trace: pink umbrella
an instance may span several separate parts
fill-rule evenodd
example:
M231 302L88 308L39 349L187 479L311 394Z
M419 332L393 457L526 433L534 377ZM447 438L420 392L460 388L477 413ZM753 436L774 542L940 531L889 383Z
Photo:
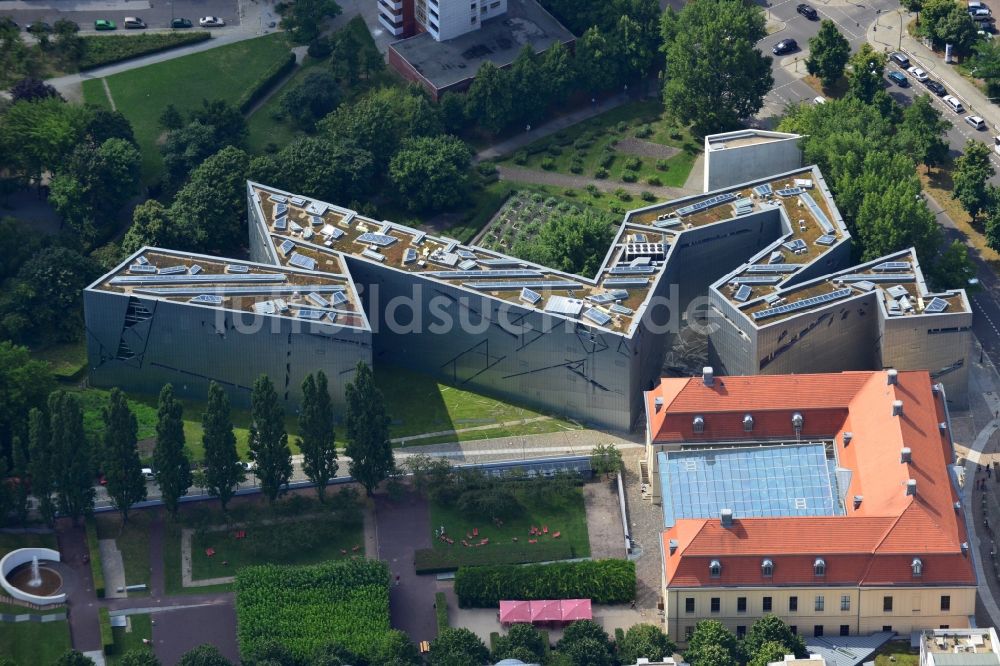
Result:
M556 600L545 600L541 601L530 601L531 622L556 622L562 620L562 615L560 607L560 601Z
M563 600L561 603L561 620L564 622L570 622L580 620L592 620L592 614L591 599L573 599L571 600Z
M508 600L502 600L499 602L500 614L500 620L502 624L525 623L529 623L532 621L531 617L530 604L528 601Z

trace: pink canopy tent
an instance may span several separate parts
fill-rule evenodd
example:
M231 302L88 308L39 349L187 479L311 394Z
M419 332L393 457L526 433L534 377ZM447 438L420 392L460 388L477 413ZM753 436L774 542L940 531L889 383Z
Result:
M579 620L592 620L592 614L591 599L573 599L571 600L563 600L561 603L561 620L564 622L571 622Z
M557 600L544 600L540 601L530 601L531 622L557 622L562 620L561 602Z
M530 623L532 619L530 606L530 602L526 601L510 600L502 600L499 602L500 610L500 621L502 624L523 623Z

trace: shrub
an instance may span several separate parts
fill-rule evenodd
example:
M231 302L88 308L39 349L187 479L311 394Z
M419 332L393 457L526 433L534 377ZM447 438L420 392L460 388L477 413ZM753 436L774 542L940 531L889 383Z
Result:
M569 197L575 197L577 196L577 192L575 190L571 189L567 189L563 191L563 195Z
M549 197L544 201L544 205L549 208L554 207L558 204L558 200L554 197Z
M619 214L623 214L626 212L624 207L616 204L608 206L612 213Z
M588 184L586 187L586 191L593 196L595 196L598 194L599 190L596 185L592 184Z
M662 180L657 176L653 176L647 179L647 184L654 186L662 186Z
M616 126L616 131L622 133L628 130L628 124L624 121L620 121Z
M632 199L632 195L627 191L623 188L617 188L614 193L617 198L622 201L629 201Z
M241 112L245 113L259 100L281 79L296 66L295 54L290 52L283 60L277 62L260 76L256 82L246 89L235 105Z
M531 195L532 202L537 203L542 203L546 197L542 193L536 192Z
M528 160L528 154L522 151L520 151L514 154L513 160L515 164L521 165L525 165Z
M164 51L184 45L201 42L212 38L209 32L167 32L162 33L145 33L138 35L86 35L82 37L84 46L82 57L79 64L80 70L86 70L150 54Z
M332 45L330 39L324 36L320 36L313 40L308 46L307 53L310 57L318 60L322 60L330 56L332 52Z
M543 170L550 170L550 171L555 169L556 165L555 161L551 157L546 157L541 161L540 165Z
M621 177L621 180L628 183L633 183L637 182L639 175L634 171L624 171Z
M552 145L547 148L546 152L552 156L560 156L563 152L561 148L555 145Z
M555 134L555 143L561 146L569 145L572 141L572 139L567 132L563 131Z
M595 175L594 173L595 178L602 179L606 179L608 176L608 169L601 167L596 170Z
M530 545L526 543L494 544L471 549L463 548L436 549L432 548L415 550L414 565L417 574L428 574L454 571L464 566L523 564L571 559L575 557L574 549L565 542L554 540Z
M608 168L614 163L616 156L614 153L607 153L601 157L599 162L600 166L604 168Z
M664 159L658 159L655 164L655 168L660 171L667 171L670 167L668 160Z
M649 202L653 202L656 198L654 194L648 191L642 191L640 196L643 201Z
M488 177L496 174L498 170L496 165L492 162L485 161L478 164L476 168L479 173L484 177Z
M650 125L646 124L641 126L633 133L636 138L646 138L650 137L653 133L653 129Z
M669 137L674 140L680 140L683 135L680 129L674 128L669 132Z
M529 155L534 155L548 150L549 146L548 142L542 142L528 145L525 149Z
M624 163L624 169L632 171L638 171L642 166L642 162L640 158L632 156L626 159Z
M576 174L582 174L584 170L582 163L578 162L573 162L570 166L571 173Z
M589 148L593 145L593 141L591 138L582 136L572 144L574 148L578 149L578 151L584 151Z
M634 561L607 559L594 561L567 562L528 566L502 565L479 567L460 567L456 574L454 588L462 607L496 607L501 599L555 599L590 598L596 604L622 603L635 599L636 578Z
M446 595L442 592L437 592L435 595L435 609L438 634L450 627L449 616Z

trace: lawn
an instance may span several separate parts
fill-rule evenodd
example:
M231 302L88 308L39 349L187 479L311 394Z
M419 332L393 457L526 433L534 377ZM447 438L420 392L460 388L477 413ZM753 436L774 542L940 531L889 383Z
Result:
M684 186L701 146L688 129L680 127L670 118L665 116L661 103L653 101L637 101L614 109L548 137L537 141L503 160L507 163L533 169L546 170L625 182L624 174L632 174L634 179L627 182L678 187ZM626 151L618 144L636 139L679 149L675 155L661 158L637 155Z
M161 130L158 119L166 105L171 103L183 113L200 105L203 99L222 99L233 103L269 69L287 55L289 48L284 33L274 33L116 74L106 78L116 106L131 122L143 156L143 183L148 184L157 180L162 173L162 160L157 145ZM101 79L84 81L84 97L86 101L95 101L105 95Z
M68 380L85 370L87 363L87 350L85 341L50 345L43 348L31 350L36 359L48 362L51 370L57 379Z
M550 534L538 537L540 541L550 539L553 533L560 532L560 539L571 545L577 557L588 557L590 553L585 506L582 491L579 487L571 486L564 495L540 497L521 488L513 492L524 510L520 514L504 521L499 527L481 514L466 514L453 504L445 505L434 500L430 502L431 523L433 530L444 526L447 534L455 540L455 544L451 545L432 536L434 549L462 549L461 540L471 534L474 528L479 530L476 539L489 538L490 544L481 548L513 543L516 536L518 543L525 543L531 536L529 531L531 527L548 527Z
M917 170L924 190L939 204L952 220L975 252L995 270L1000 270L1000 254L988 246L983 227L982 222L974 222L958 200L952 197L953 187L951 171L954 164L950 161L941 167L930 170L923 166L918 166Z
M874 662L876 666L918 666L920 661L918 651L911 650L909 641L890 641L882 646L876 653Z
M11 551L19 548L34 547L57 549L57 540L55 534L49 533L42 534L30 533L19 534L15 533L2 532L0 535L0 557L2 557Z
M36 622L0 623L0 656L8 658L17 664L51 664L71 647L69 626L67 620L42 623Z
M149 614L130 615L128 621L131 626L131 631L127 631L125 627L112 627L112 633L114 637L114 647L112 652L106 656L106 664L116 664L120 662L123 655L130 651L144 648L143 639L152 640L152 622Z
M150 511L135 510L129 513L129 523L122 529L119 513L103 513L95 515L98 539L115 539L117 546L121 553L125 570L126 585L150 584L150 559L149 532L154 513ZM144 592L128 592L132 596L142 595Z

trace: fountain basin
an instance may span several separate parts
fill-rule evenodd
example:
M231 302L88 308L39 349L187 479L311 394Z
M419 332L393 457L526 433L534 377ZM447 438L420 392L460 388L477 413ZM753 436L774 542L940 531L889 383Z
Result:
M45 548L23 548L12 551L0 559L0 587L13 598L39 605L44 605L64 603L67 594L58 592L61 582L59 574L44 566L45 561L59 562L61 558L58 551ZM33 577L32 563L36 558L40 563L38 571L42 584L37 587L32 587L28 584ZM15 579L20 585L14 585Z

